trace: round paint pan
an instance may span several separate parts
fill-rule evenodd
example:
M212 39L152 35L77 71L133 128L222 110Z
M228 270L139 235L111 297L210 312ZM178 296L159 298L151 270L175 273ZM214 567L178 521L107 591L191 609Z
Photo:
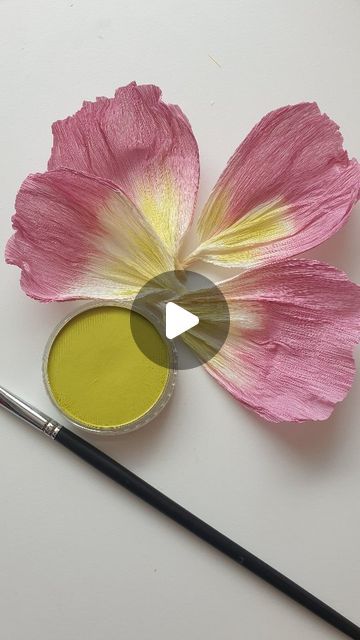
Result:
M130 306L114 302L89 304L64 319L51 335L46 347L43 360L43 376L46 389L53 403L71 423L88 431L104 434L126 433L144 426L158 415L168 402L174 389L177 370L177 357L174 345L162 336L156 326L156 319L149 315L131 310ZM133 337L132 328L135 320L138 332L142 332L147 343L157 353L157 364L140 350Z

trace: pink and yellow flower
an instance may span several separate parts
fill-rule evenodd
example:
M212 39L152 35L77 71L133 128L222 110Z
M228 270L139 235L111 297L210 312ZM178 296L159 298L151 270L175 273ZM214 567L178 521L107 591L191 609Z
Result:
M337 125L312 102L277 109L263 117L235 152L213 190L197 224L199 246L186 256L181 245L193 221L199 180L199 157L197 144L188 121L178 106L164 104L157 86L131 84L117 90L115 97L86 102L77 114L53 125L54 142L47 172L28 176L18 193L13 221L15 232L7 245L6 260L21 267L21 286L29 296L44 301L79 299L132 299L147 281L163 272L192 266L197 261L238 268L239 274L218 284L230 306L230 333L223 347L204 367L231 395L266 419L299 421L328 418L337 402L344 398L354 379L353 347L360 340L360 287L350 282L344 273L321 262L292 258L331 237L347 220L360 192L360 168L356 160L348 160ZM207 291L188 297L187 308L194 311L212 295ZM202 339L189 335L188 342L201 358L204 347Z

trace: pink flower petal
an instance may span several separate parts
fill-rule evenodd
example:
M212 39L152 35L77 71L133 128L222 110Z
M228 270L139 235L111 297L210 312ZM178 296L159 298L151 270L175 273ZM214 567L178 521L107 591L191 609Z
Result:
M117 299L133 297L145 282L163 272L174 268L174 262L147 221L122 191L110 182L67 169L61 169L41 174L30 175L24 182L16 198L16 213L13 219L13 225L16 232L9 241L6 250L6 261L22 269L21 284L27 295L43 301L65 300L81 298Z
M181 239L192 219L199 181L199 158L197 144L188 121L178 106L165 104L161 99L161 90L153 85L137 86L135 82L117 90L114 99L98 98L96 102L85 102L81 110L74 115L53 125L54 144L48 168L68 167L110 180L120 186L153 226L171 253L175 254Z
M184 263L189 264L197 258L220 265L246 269L280 260L298 254L319 244L336 232L346 221L354 204L359 199L360 175L359 165L355 160L349 161L347 154L342 147L342 138L336 124L320 111L316 103L304 103L279 109L268 114L257 124L233 155L215 187L199 222L200 246Z
M204 366L219 383L242 403L269 421L290 421L321 420L329 417L335 404L345 397L353 381L355 369L352 352L355 344L360 340L360 287L348 280L345 274L321 262L292 259L264 268L251 271L221 283L220 287L229 305L231 321L230 333L219 353ZM187 341L201 356L206 353L206 335ZM206 301L211 304L210 292L204 292Z

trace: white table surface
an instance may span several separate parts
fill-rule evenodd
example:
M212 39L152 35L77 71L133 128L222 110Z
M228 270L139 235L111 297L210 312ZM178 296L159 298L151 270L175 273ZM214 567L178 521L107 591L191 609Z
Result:
M315 99L341 126L349 153L360 157L359 0L237 0L125 1L121 0L0 0L1 253L11 230L10 219L18 186L27 173L45 169L51 145L50 122L73 113L84 99L113 94L114 89L133 80L160 84L168 101L179 103L190 119L201 150L202 178L200 197L201 205L233 150L256 121L269 110L285 104ZM239 637L245 640L329 640L342 635L71 456L2 412L0 416L0 621L3 640L154 640L232 640ZM94 443L166 493L360 624L360 477L359 374L349 396L324 423L270 425L245 411L201 370L180 373L175 396L163 416L143 430L117 439L92 437ZM42 349L55 323L77 304L42 305L25 297L18 287L19 271L0 262L0 382L54 415L41 383ZM353 280L360 282L359 206L346 227L313 254L347 271Z

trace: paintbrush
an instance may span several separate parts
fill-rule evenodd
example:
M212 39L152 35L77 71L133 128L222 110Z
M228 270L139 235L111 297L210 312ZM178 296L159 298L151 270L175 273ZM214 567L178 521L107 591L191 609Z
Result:
M1 387L0 388L0 405L14 414L56 442L61 444L88 463L197 536L296 601L351 638L360 640L360 627L355 624L288 578L218 531L169 498L108 456L66 428Z

